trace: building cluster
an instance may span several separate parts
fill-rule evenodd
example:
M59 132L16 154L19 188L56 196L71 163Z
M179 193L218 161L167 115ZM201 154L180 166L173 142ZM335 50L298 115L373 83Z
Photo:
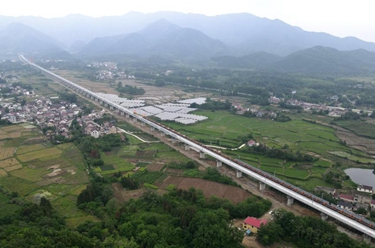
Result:
M314 111L312 110L319 111L328 111L328 115L334 117L339 117L344 114L348 111L348 110L349 109L336 106L328 106L324 103L325 104L318 104L310 103L293 99L289 99L285 101L287 105L295 106L299 106L303 108L303 110L308 111ZM283 101L284 101L284 99L275 97L276 96L272 96L267 100L272 104L278 104ZM331 102L332 101L337 101L339 96L335 95L330 97Z
M106 134L110 134L117 133L117 129L112 122L108 121L106 121L101 124L96 123L95 120L100 119L102 118L105 111L103 110L104 111L90 113L90 114L81 116L83 117L77 117L77 123L83 128L83 132L88 135L90 135L95 138L98 138L105 135Z
M244 108L242 105L233 103L235 104L232 104L232 108L235 110L236 114L243 115L247 112L250 112L254 117L267 119L273 119L277 117L277 113L273 111L263 110L259 108L254 107L248 108Z
M119 79L132 79L136 78L132 75L125 74L124 72L119 71L116 63L112 62L95 62L91 64L86 65L88 66L86 67L91 67L101 69L97 71L96 71L95 75L96 79L100 80Z
M55 129L56 133L67 137L69 136L69 128L73 119L78 116L81 110L76 104L72 104L65 101L61 101L57 103L52 102L50 98L44 97L43 96L37 98L32 101L26 102L23 106L19 103L3 103L1 110L2 119L6 119L13 123L28 122L32 122L36 124L41 128L48 128Z
M25 89L20 86L13 86L13 84L0 84L0 97L19 96L30 96L34 95L34 90L30 89Z
M375 190L370 186L362 185L358 185L357 188L357 192L350 194L346 194L337 192L335 189L324 187L317 187L317 190L325 192L325 193L329 194L337 200L337 205L342 208L347 210L354 211L358 210L360 208L364 208L367 212L370 208L371 211L375 211L375 200L373 199L372 198L372 194L375 194Z

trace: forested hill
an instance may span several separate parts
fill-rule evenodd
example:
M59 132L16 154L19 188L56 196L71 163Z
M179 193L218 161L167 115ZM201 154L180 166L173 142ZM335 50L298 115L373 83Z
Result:
M4 29L0 31L0 55L16 55L19 53L23 53L32 56L44 55L48 53L50 58L54 58L50 55L56 55L58 54L65 57L65 58L70 56L67 52L62 49L60 44L54 39L39 31L23 24L17 23L11 23Z
M257 53L242 57L224 56L212 58L218 65L224 67L254 69L260 69L266 71L274 71L292 73L299 73L315 75L340 75L344 76L355 75L373 75L375 72L375 52L371 52L361 49L349 51L339 51L335 49L321 46L317 46L315 47L299 51L285 57L280 57L266 53Z
M110 37L97 38L92 41L82 48L78 55L82 57L89 57L101 55L105 56L122 54L123 55L153 56L161 56L167 58L187 60L194 60L209 59L211 56L227 54L231 53L231 49L221 41L212 39L200 31L188 28L182 28L163 19L149 25L140 31L126 35Z

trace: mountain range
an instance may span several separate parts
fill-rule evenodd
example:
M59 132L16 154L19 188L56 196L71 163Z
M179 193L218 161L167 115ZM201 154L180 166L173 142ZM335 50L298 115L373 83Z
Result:
M122 16L94 18L80 15L70 15L66 17L49 19L36 17L10 17L0 16L0 56L21 53L27 53L46 57L53 53L53 57L68 58L73 55L78 58L121 57L128 57L136 60L150 58L172 62L174 61L207 63L211 65L239 68L277 70L289 72L308 72L312 73L349 71L356 72L373 72L375 43L363 41L353 37L339 38L326 33L309 32L287 24L279 20L273 20L262 18L246 13L221 15L214 17L195 14L185 14L174 12L159 12L151 14L144 14L132 12Z

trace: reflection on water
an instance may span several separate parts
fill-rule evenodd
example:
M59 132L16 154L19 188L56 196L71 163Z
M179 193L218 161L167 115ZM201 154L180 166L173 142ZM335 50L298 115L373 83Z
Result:
M359 184L375 187L375 176L372 172L374 171L371 169L366 169L352 168L348 168L350 169L346 169L345 172L349 177L350 175L351 180L356 183Z

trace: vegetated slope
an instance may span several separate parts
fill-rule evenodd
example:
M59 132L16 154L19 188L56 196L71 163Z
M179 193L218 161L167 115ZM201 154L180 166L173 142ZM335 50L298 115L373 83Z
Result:
M375 73L375 53L366 51L362 49L350 51L341 51L331 48L318 46L315 47L296 52L278 61L267 67L269 69L285 72L315 74L338 75L349 75L370 74Z
M220 66L232 68L241 68L256 69L260 69L264 67L272 64L282 59L282 57L272 54L265 52L257 52L255 53L239 57L230 56L226 56L214 57L211 59L216 62Z
M0 55L17 55L17 53L24 53L30 55L42 55L48 53L52 53L58 55L67 56L66 52L62 49L61 49L56 41L50 37L34 29L22 24L18 23L10 23L5 29L0 32Z
M169 58L186 60L207 59L213 55L228 54L232 51L227 45L217 40L212 39L201 32L196 30L185 28L181 28L165 20L160 20L151 24L139 32L122 36L98 38L94 40L84 47L79 55L88 57L97 55L98 53L104 56L116 54L147 56L159 56Z

